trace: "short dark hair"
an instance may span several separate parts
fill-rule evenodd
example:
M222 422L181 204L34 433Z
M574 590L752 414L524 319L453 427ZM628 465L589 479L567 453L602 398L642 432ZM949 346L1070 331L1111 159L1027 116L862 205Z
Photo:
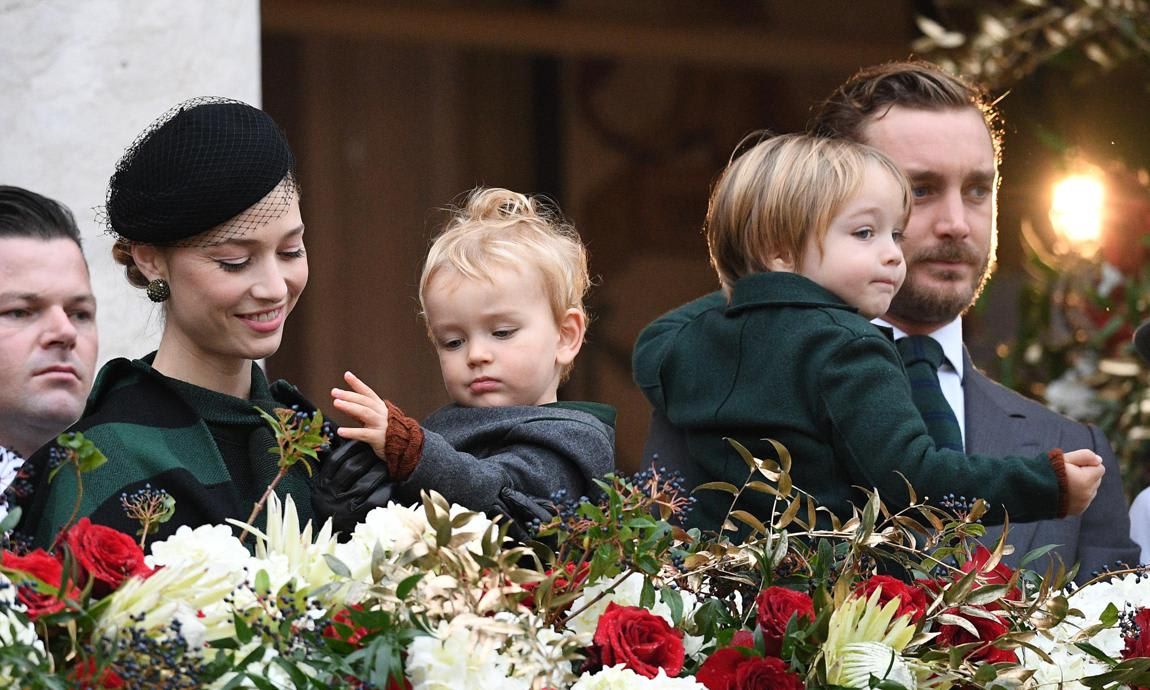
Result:
M864 127L874 118L880 117L894 105L917 110L939 110L972 107L982 114L993 143L996 161L1000 158L1002 133L997 110L983 89L945 71L936 65L924 60L915 59L907 61L894 61L862 69L834 91L816 110L809 127L811 133L820 136L843 138L866 144L863 134Z
M81 236L73 215L69 209L59 202L23 188L5 185L0 185L0 238L33 238L46 240L59 239L69 239L82 247Z

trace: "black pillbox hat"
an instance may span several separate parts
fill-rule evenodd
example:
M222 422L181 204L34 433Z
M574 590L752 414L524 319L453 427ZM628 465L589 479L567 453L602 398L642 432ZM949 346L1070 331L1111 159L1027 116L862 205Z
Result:
M186 244L190 238L221 225L223 234L213 232L213 242L241 236L252 228L282 214L294 196L294 158L282 130L265 112L239 101L216 98L200 98L182 103L164 114L139 136L121 158L110 181L106 202L106 220L113 233L129 241L161 245ZM260 209L255 222L226 223L262 201L286 179L292 194L271 201L278 208Z

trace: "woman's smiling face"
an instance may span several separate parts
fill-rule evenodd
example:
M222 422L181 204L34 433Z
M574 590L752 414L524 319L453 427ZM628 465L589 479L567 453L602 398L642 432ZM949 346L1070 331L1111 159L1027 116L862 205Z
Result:
M304 251L304 228L297 199L283 215L237 238L209 246L155 249L161 272L171 286L171 297L166 303L166 319L161 346L170 345L197 361L217 364L222 369L242 360L256 360L274 354L280 346L284 323L307 283L308 266Z

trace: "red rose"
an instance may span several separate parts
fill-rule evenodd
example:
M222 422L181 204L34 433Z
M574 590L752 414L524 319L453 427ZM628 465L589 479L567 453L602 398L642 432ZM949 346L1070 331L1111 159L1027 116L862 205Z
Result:
M590 573L590 565L585 562L577 565L569 562L563 565L563 573L556 577L552 586L552 595L574 592L586 579ZM519 603L529 609L534 609L536 605L534 593L541 582L530 582L522 585L522 589L527 593ZM553 574L555 570L549 570L545 573L548 577ZM563 607L563 611L570 607L570 603Z
M788 670L787 664L777 657L756 657L747 659L736 670L734 690L804 690L804 685L801 678L796 674Z
M634 672L649 678L655 677L661 667L669 677L677 677L683 666L685 653L682 641L682 632L674 629L662 618L641 607L623 607L611 602L600 619L593 637L594 649L604 666L623 664Z
M325 638L343 641L357 648L361 647L361 640L371 632L366 627L358 626L352 621L351 612L348 608L340 608L332 617L332 622L323 629L322 634ZM355 604L350 608L360 611L364 610L361 604Z
M27 574L58 590L63 582L63 568L61 562L40 548L24 556L19 556L7 551L0 556L0 563L6 568ZM63 609L65 602L53 593L41 593L28 584L21 584L16 577L9 577L17 586L17 596L20 602L25 605L30 618L35 619L42 615L54 613ZM77 599L80 595L80 589L71 582L64 596L68 599Z
M985 546L979 544L961 569L961 573L966 574L976 569L982 573L985 581L990 584L1007 584L1013 575L1014 571L1000 561L991 570L986 568L992 554Z
M90 657L78 663L73 669L71 679L76 683L76 687L94 690L115 690L126 687L125 681L110 667L104 668L97 679L95 661Z
M1130 636L1126 637L1122 658L1127 659L1139 657L1150 657L1150 608L1139 608L1134 615L1134 625L1136 629Z
M733 635L728 645L730 647L740 647L755 648L754 633L747 630L738 630Z
M798 675L789 671L785 662L775 657L761 657L756 650L729 646L716 651L706 659L695 674L695 679L709 690L757 690L761 689L803 690L803 682Z
M893 599L899 599L899 605L895 617L909 615L911 623L918 623L925 616L928 605L926 591L920 587L907 584L893 577L885 575L873 575L855 589L855 594L867 600L875 590L880 590L878 602L880 607L885 605Z
M964 616L958 608L946 610L947 614L963 618L971 623L979 633L978 637L973 636L963 626L943 624L935 641L936 646L943 649L972 642L983 641L984 645L976 648L965 657L972 661L979 661L987 663L1018 662L1017 654L1012 650L1006 650L995 647L992 643L997 639L1008 632L1008 626L998 617L986 618L979 616Z
M988 570L986 567L991 557L991 552L982 545L978 545L968 561L961 567L961 573L966 574L976 569L980 574L979 579L986 584L1007 584L1014 575L1014 571L1000 561L995 567ZM1010 589L1005 596L1009 599L1021 599L1021 592L1017 586ZM996 602L991 608L996 609L999 608Z
M813 602L807 594L782 587L772 586L760 592L756 600L758 625L762 631L765 643L765 651L768 656L779 656L783 640L788 623L794 615L812 622L815 618Z
M735 677L738 667L748 659L747 654L757 653L749 649L732 646L719 649L712 653L700 666L695 675L696 681L704 685L709 690L735 690Z
M66 534L65 543L85 575L94 580L93 593L96 597L103 597L116 589L128 578L134 576L147 577L153 571L145 565L143 552L133 538L107 526L91 523L88 517L83 517Z

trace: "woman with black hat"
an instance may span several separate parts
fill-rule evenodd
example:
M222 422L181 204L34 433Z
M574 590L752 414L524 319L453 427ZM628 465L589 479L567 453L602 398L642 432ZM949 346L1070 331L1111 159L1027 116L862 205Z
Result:
M72 430L83 432L110 460L84 477L78 512L74 513L79 489L74 471L60 471L48 483L49 448L37 453L37 489L20 529L47 545L70 521L84 516L132 535L140 525L126 514L122 499L161 489L175 498L175 513L154 538L165 538L182 525L219 524L230 518L245 519L278 470L274 436L255 408L311 407L295 388L281 381L270 384L254 361L277 352L285 322L307 282L308 270L293 155L281 130L267 114L244 103L222 99L194 99L172 109L141 134L118 163L105 201L108 227L117 239L113 252L131 282L164 308L164 325L158 351L137 360L115 359L101 369L84 413ZM310 483L304 469L297 464L276 487L280 496L293 495L302 520L311 517Z

